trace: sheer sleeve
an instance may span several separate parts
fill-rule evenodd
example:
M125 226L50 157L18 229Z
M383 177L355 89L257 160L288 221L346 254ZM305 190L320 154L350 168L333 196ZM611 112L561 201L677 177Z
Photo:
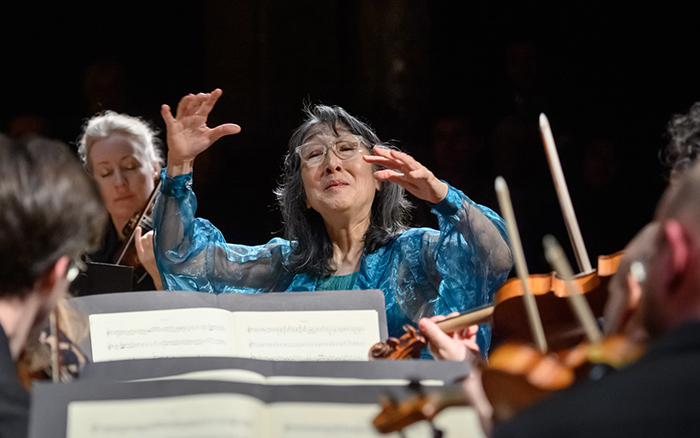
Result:
M465 310L478 306L490 304L493 299L493 293L503 284L513 264L511 252L507 242L507 233L503 219L489 208L476 204L460 191L450 186L447 197L441 203L433 205L432 211L437 215L440 229L439 235L424 235L422 240L421 259L426 272L439 272L439 294L448 311Z
M447 197L439 203L432 205L432 212L438 216L439 231L424 228L410 230L402 236L403 261L397 268L399 278L397 302L408 318L415 322L421 318L458 311L462 312L492 303L494 293L506 279L513 263L503 219L490 209L475 203L460 191L450 186ZM483 352L487 352L490 341L490 326L486 324L480 327L478 340Z
M194 290L211 293L244 292L252 293L276 290L285 290L292 277L284 268L290 249L290 243L284 239L276 238L264 245L250 246L227 244L221 232L207 220L195 218L197 203L195 195L191 189L192 175L179 175L173 178L165 177L165 168L161 175L163 182L162 187L154 208L154 251L164 288L170 290Z

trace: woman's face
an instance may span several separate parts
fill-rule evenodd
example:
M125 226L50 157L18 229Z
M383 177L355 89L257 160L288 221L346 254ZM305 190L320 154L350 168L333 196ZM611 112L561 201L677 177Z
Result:
M362 217L369 216L376 191L380 186L380 182L374 178L373 166L363 160L362 156L370 152L361 143L359 152L347 159L340 159L330 148L321 162L315 165L308 165L303 159L301 165L301 175L305 190L307 201L307 206L317 211L326 219L339 213ZM339 127L337 136L327 125L321 125L312 136L307 139L305 144L322 144L329 147L333 144L343 140L356 141L356 137L344 128Z
M138 211L144 207L154 187L154 179L156 175L156 164L145 160L141 153L141 149L134 139L124 134L116 133L95 142L90 149L88 158L92 168L92 174L99 187L109 213L113 221L118 228L123 225Z

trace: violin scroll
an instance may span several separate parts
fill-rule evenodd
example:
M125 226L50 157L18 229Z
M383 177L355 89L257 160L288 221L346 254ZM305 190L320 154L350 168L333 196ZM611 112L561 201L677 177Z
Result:
M390 337L386 342L379 342L372 346L369 353L369 360L385 359L386 360L398 360L412 358L416 359L420 358L421 350L427 347L427 342L425 338L417 332L416 328L408 324L402 326L406 333L399 338Z

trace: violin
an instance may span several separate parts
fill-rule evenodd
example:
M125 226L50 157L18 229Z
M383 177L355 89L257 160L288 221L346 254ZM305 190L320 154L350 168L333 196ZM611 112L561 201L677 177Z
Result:
M561 248L552 237L546 245L548 257L557 274L529 276L506 184L501 177L497 179L496 186L502 213L505 219L519 279L507 282L498 292L495 300L496 310L493 317L494 333L502 329L511 336L522 337L528 332L520 322L509 330L505 330L512 318L498 318L506 302L515 307L517 303L524 303L531 336L535 340L536 348L527 343L505 343L491 352L488 366L483 367L481 378L482 387L493 409L493 419L504 419L553 392L570 386L583 376L582 369L589 369L594 363L603 363L617 368L638 359L643 350L620 336L602 337L593 315L602 315L602 309L607 298L607 280L617 269L622 252L598 258L598 271L592 270L580 233L546 117L542 114L540 118L540 127L569 233L582 274L574 277ZM548 322L550 336L545 336L545 331L538 307L539 302L550 300L561 302L564 296L572 309L565 313L560 309L547 309L545 316L565 317L568 323L558 326ZM568 350L548 352L548 340L566 339L557 349L572 343L571 331L567 329L573 314L576 318L589 341ZM598 312L591 309L590 301L599 302ZM537 300L531 289L538 291ZM423 419L413 413L411 418ZM601 296L594 300L597 291ZM391 406L384 404L385 409Z
M161 181L158 180L143 209L135 213L131 219L126 223L122 230L122 235L128 236L122 243L115 255L114 260L114 264L119 265L132 266L134 269L134 283L137 285L143 282L149 274L139 260L134 241L137 227L141 227L145 231L149 231L153 229L152 216L152 210L156 196L161 186Z
M547 274L532 274L527 277L527 283L537 302L548 343L553 350L561 350L573 347L583 341L584 335L566 299L569 295L569 290L564 280L555 272ZM506 339L525 343L529 338L526 323L523 319L522 302L524 293L522 280L518 278L511 278L496 292L494 302L496 309L493 316L493 335L495 340ZM616 271L624 251L620 251L613 254L598 257L598 269L590 272L576 275L572 279L576 284L576 290L584 295L596 318L601 317L607 300L608 283L611 277Z
M380 402L382 410L373 421L374 428L382 434L386 434L400 431L410 425L419 421L432 421L441 411L449 407L458 406L465 406L469 404L467 397L461 389L450 389L426 394L419 388L413 388L417 389L418 395L402 402L390 397L383 397Z
M61 303L49 315L48 331L42 331L40 336L28 339L16 363L16 371L21 384L29 391L34 381L41 380L53 380L54 383L70 379L70 372L77 373L78 369L72 370L74 364L64 364L64 350L69 350L80 355L84 362L84 356L71 341L61 327L67 328L72 332L70 336L79 336L77 316Z
M406 333L399 338L391 337L385 342L380 342L373 345L370 349L369 356L369 360L399 360L412 358L416 359L420 358L421 352L427 345L427 341L419 332L416 328L406 323L402 328ZM494 311L494 306L488 306L479 309L470 311L453 317L447 318L436 323L442 330L448 333L476 324L487 323Z

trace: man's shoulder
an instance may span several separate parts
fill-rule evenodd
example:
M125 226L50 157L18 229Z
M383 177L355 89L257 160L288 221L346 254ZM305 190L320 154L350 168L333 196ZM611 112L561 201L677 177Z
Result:
M611 373L599 380L580 383L573 387L555 394L521 412L510 420L497 425L493 436L497 438L510 437L590 436L603 437L625 437L666 436L681 423L684 429L674 432L674 436L700 436L700 396L700 374L696 371L700 365L700 353L672 355L641 361L625 369Z

